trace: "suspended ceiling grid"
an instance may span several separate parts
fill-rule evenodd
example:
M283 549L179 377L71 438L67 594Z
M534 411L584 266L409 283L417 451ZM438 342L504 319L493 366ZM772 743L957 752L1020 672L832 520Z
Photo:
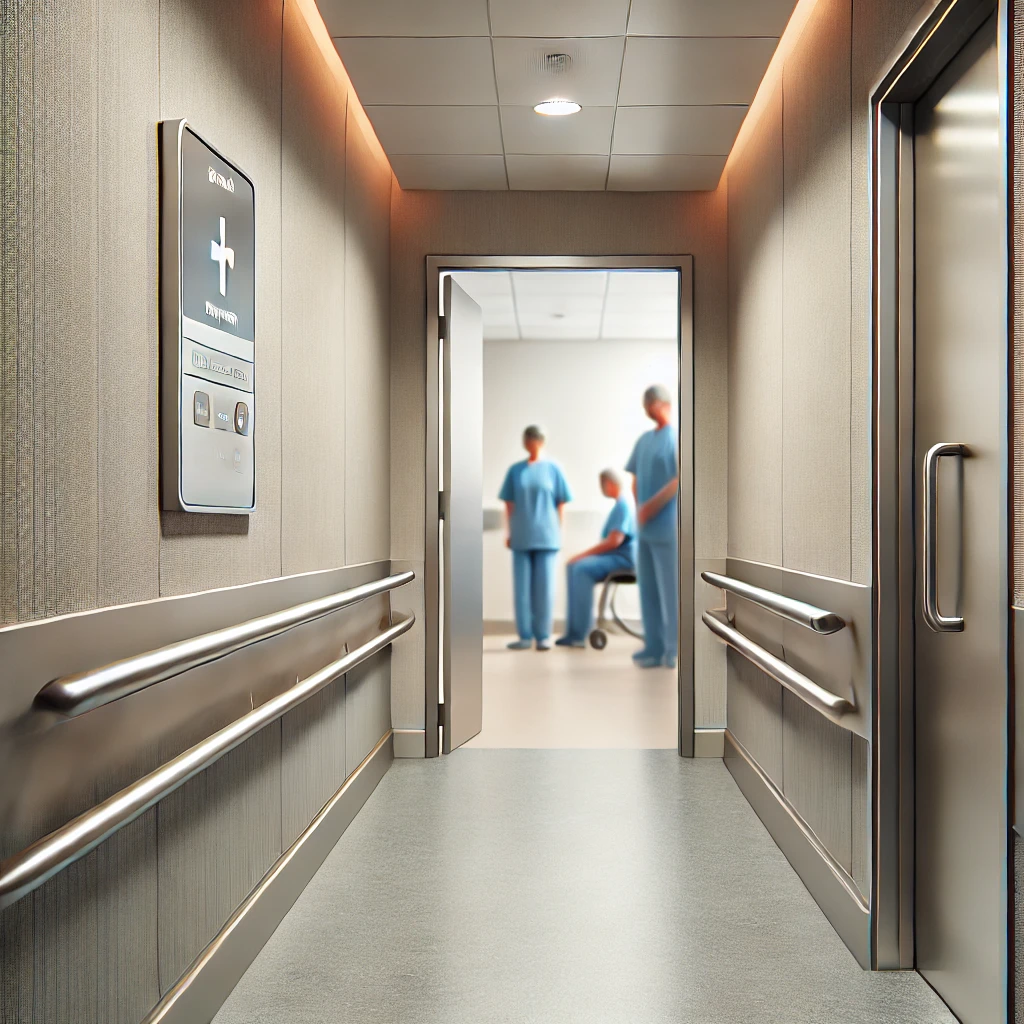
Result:
M318 0L322 16L403 189L706 190L716 188L728 153L792 11L796 0ZM557 96L578 101L584 109L570 117L548 118L534 113L533 104ZM566 54L569 64L547 60L551 54Z

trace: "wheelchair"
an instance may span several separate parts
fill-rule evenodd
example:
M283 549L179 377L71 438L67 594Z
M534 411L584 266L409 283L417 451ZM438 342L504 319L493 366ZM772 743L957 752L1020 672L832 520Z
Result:
M595 627L589 634L589 644L596 650L603 650L608 644L608 634L606 628L609 624L608 617L625 633L639 640L644 641L644 635L627 624L619 615L615 606L615 599L619 585L635 585L637 581L635 573L628 571L617 571L611 573L604 579L599 599L597 617Z

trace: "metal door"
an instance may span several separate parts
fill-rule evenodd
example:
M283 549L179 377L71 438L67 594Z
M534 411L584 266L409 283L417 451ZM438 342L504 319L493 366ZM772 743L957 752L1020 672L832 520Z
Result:
M482 310L448 274L443 280L442 361L443 385L443 500L442 623L443 693L444 705L443 751L447 753L479 733L482 727L482 423L482 357L483 337Z
M914 424L917 585L915 623L916 850L915 895L916 961L919 970L965 1024L991 1024L1006 1017L1007 855L1007 599L1002 480L1006 430L1003 392L1006 378L1005 262L996 30L992 18L953 60L914 109L915 340L914 347Z

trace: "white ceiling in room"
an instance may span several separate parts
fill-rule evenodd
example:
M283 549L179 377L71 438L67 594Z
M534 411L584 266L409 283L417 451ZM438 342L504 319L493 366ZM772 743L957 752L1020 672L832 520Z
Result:
M485 341L531 340L675 340L678 333L678 276L673 272L617 271L468 271L452 275L483 310Z
M322 16L403 189L707 190L716 187L730 149L795 4L793 0L320 0ZM584 107L579 114L554 119L533 113L533 104L552 97L572 98ZM568 67L554 72L545 59L550 54L568 54Z

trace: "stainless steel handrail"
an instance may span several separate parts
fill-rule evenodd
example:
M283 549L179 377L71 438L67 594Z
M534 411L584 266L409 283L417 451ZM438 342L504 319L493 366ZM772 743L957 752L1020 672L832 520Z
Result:
M773 591L752 585L725 575L704 571L700 576L705 582L757 604L771 612L821 634L831 634L843 629L847 622L838 614L802 601L784 596Z
M29 846L0 864L0 909L12 904L94 849L116 832L141 816L144 812L262 729L359 664L380 651L411 628L416 618L410 615L395 623L371 640L301 681L278 696L251 711L163 765Z
M35 698L37 706L58 711L68 717L74 717L137 692L149 686L225 656L243 648L410 582L415 578L414 572L405 571L228 627L220 629L94 669L58 678L45 684Z
M701 619L712 632L757 667L828 719L841 726L847 727L843 719L857 711L852 702L827 690L741 633L718 613L705 610Z

